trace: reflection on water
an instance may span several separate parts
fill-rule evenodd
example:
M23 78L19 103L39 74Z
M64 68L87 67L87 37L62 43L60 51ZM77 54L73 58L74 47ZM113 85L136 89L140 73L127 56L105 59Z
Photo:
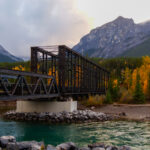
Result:
M1 120L0 121L0 136L5 135L14 135L17 139L19 141L28 140L32 140L43 141L47 144L51 144L55 145L59 144L63 142L71 141L76 143L77 145L82 146L86 145L90 143L103 142L107 144L111 144L120 146L121 145L127 145L131 146L134 150L146 150L150 149L150 123L146 122L145 123L133 122L120 121L116 122L94 123L86 124L80 124L74 125L76 124L68 125L52 125L35 123L13 122L8 122Z

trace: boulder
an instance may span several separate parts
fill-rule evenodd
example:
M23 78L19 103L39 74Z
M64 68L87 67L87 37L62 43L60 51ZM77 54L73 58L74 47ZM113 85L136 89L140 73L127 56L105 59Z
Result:
M31 150L43 150L45 148L39 145L41 145L33 144L33 145L31 145ZM42 148L41 148L42 147ZM43 148L43 149L42 148Z
M119 150L117 147L113 146L109 146L105 149L108 150Z
M95 148L91 149L93 150L105 150L105 148L101 147L97 147Z
M22 142L18 142L16 143L17 145L18 150L22 150L26 149L31 150L32 149L37 150L41 150L42 143L41 142L31 141L26 141Z
M73 142L69 142L67 143L63 143L57 146L56 149L59 150L77 150L77 148Z
M88 147L83 147L81 148L79 149L81 150L92 150Z
M6 148L6 150L41 150L42 143L41 142L31 141L23 141L25 142L21 142L9 143L8 144Z
M49 146L48 144L46 150L57 150L55 146L54 148L54 146L49 144Z
M10 142L16 142L16 140L14 136L4 136L0 137L0 147L5 148L6 148L7 144Z
M17 148L16 141L15 143L11 142L7 144L6 149L7 150L19 150Z
M102 143L97 143L93 144L89 144L88 147L92 149L93 150L93 149L96 150L98 150L95 148L105 148L105 145Z

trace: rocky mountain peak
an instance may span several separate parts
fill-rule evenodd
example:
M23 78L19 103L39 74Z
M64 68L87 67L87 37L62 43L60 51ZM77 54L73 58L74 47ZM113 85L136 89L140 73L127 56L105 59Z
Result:
M90 56L97 57L95 56L104 57L114 57L125 51L127 49L131 47L140 43L150 35L150 25L149 23L143 24L135 24L133 19L129 18L125 18L121 16L119 16L114 20L103 25L92 30L91 31L90 33L81 38L80 42L72 48L79 52L83 51L84 49L85 54L90 54Z
M134 20L131 18L127 18L120 16L116 18L113 22L120 23L127 22L134 23Z

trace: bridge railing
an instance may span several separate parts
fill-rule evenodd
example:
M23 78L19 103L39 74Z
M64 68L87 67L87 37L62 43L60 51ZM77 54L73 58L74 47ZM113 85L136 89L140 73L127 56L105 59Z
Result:
M59 94L59 90L56 83L55 77L42 74L40 74L29 72L19 71L15 70L11 70L0 68L0 100L15 100L20 98L21 99L29 99L44 98L48 98L57 97L61 94ZM33 81L34 79L34 83Z

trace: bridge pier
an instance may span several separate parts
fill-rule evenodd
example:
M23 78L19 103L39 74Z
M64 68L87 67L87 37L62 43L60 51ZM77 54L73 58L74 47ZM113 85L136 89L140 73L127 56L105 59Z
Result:
M72 112L76 110L77 110L77 101L51 101L53 102L47 101L32 101L18 100L17 103L17 107L16 112L38 112L36 113L45 112L53 112L55 113L64 111L68 112Z

